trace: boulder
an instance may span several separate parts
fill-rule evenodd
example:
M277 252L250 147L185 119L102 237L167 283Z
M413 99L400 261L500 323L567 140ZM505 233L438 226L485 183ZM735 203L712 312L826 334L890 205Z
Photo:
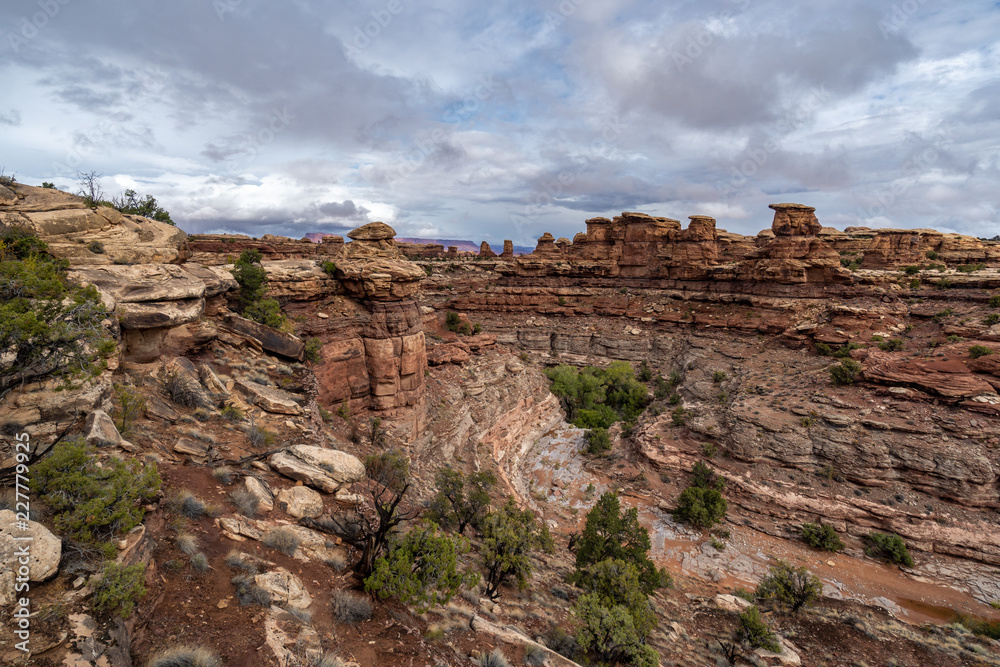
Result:
M84 437L88 444L98 447L116 447L122 442L122 438L110 416L104 410L96 410L87 415L84 426Z
M237 333L257 340L265 350L293 359L302 360L304 352L304 343L295 336L239 316L229 312L223 319L225 325Z
M731 612L739 613L752 605L752 603L738 596L726 594L719 594L713 599L713 603L720 609Z
M257 498L259 511L270 511L274 508L273 494L269 486L264 482L252 476L246 476L243 485L245 491Z
M284 607L292 607L298 609L304 609L310 606L312 602L312 597L299 578L284 568L278 568L276 570L256 575L255 583L270 594L272 604Z
M248 380L239 379L235 381L235 386L249 398L251 402L267 412L275 414L298 415L303 414L303 409L297 400L302 398L279 389L262 385Z
M184 455L188 455L194 460L198 462L202 462L206 461L209 454L209 448L207 444L189 438L181 437L177 441L173 449L173 452Z
M364 464L354 456L341 451L313 446L297 445L272 455L268 461L272 468L281 474L328 493L335 493L340 489L365 478Z
M0 572L16 572L21 564L18 553L27 545L29 553L28 564L30 581L45 581L57 573L61 555L61 540L40 523L30 520L22 523L15 512L8 510L0 510Z
M320 516L324 512L323 500L321 494L306 486L296 486L280 490L277 496L277 507L287 514L296 518L308 517L313 518Z

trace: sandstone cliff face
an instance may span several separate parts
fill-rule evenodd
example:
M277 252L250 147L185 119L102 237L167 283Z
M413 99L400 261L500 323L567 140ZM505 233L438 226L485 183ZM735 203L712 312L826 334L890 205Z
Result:
M124 215L112 208L101 206L89 208L84 205L83 198L56 190L18 184L15 197L0 200L0 226L21 228L34 234L47 243L50 251L54 256L69 260L72 265L109 265L117 263L176 263L183 260L181 247L187 235L176 227L139 216Z

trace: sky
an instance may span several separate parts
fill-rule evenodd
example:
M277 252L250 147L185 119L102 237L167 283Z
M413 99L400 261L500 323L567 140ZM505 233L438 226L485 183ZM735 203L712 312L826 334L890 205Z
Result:
M687 221L687 215L711 215L728 231L754 235L771 224L770 202L811 204L826 227L928 227L985 237L1000 234L1000 2L980 0L810 0L562 0L470 2L466 0L169 0L4 0L0 25L0 165L20 182L77 191L77 172L98 172L109 196L128 188L154 196L189 233L279 234L298 238L307 232L342 233L375 219L387 222L402 236L532 244L545 232L572 238L591 217L638 211Z

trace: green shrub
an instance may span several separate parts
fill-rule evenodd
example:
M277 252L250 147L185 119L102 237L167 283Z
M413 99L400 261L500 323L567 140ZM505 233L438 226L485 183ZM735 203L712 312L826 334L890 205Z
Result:
M989 302L989 306L993 308L1000 308L1000 294L991 296Z
M677 502L677 506L673 513L673 518L677 521L704 528L710 527L724 519L727 509L727 502L719 490L694 487L688 487L681 494Z
M151 195L142 196L134 190L126 189L122 195L112 198L110 203L112 207L125 214L137 215L169 224L174 225L169 213L159 205L156 199Z
M54 183L48 182L43 182L41 185L42 188L49 189L55 189L55 187Z
M936 260L940 257L939 253L933 250L928 250L926 253L926 257L931 260Z
M910 280L909 284L909 288L912 289L919 289L921 285L921 280L918 278L914 278Z
M644 359L640 364L640 367L636 374L638 380L642 382L649 382L653 377L653 372Z
M717 384L722 382L727 379L727 375L724 371L718 370L713 373L712 378L713 382Z
M465 475L460 471L447 467L438 471L435 480L438 491L428 507L427 518L445 528L457 527L458 534L463 534L466 527L470 526L481 530L482 522L488 511L491 500L490 492L497 482L496 476L490 471L481 471Z
M152 501L160 489L160 478L154 463L135 460L125 461L112 457L101 465L94 449L81 440L58 443L49 454L34 465L31 484L40 499L53 511L55 529L68 538L92 545L101 543L138 525L144 517L143 505ZM114 554L114 544L105 552L105 556Z
M137 418L145 415L147 408L147 402L144 396L131 386L120 383L113 383L112 390L115 403L112 413L115 421L115 425L121 435L125 436L130 433Z
M839 537L836 531L831 525L822 523L817 524L813 523L804 523L801 532L803 540L810 546L816 548L834 552L843 550L845 546Z
M915 265L909 265L904 267L904 272L908 275L914 275L920 271L920 267Z
M450 536L444 533L431 521L412 529L402 537L393 541L386 556L376 559L373 573L365 580L365 590L376 593L380 598L395 597L405 604L415 606L421 614L432 607L445 605L461 589L475 586L479 579L477 572L459 570L459 559L470 550L469 541L461 536Z
M634 420L641 414L649 402L647 387L637 380L631 366L626 362L613 362L606 368L586 367L582 369L567 365L560 365L546 370L545 374L552 380L551 391L558 396L569 421L580 428L609 428L614 422Z
M607 429L601 428L595 428L587 431L585 435L585 452L591 455L602 455L611 449L611 442Z
M722 494L725 484L725 479L717 475L704 462L698 461L692 469L692 479L688 486L682 493L678 500L677 506L673 513L673 518L677 521L698 527L707 528L723 520L728 508L727 502Z
M755 594L758 599L774 601L789 606L794 613L817 598L822 594L822 584L819 579L804 567L793 568L790 564L779 560L778 565L770 568L769 574L762 579L757 588Z
M311 337L305 340L305 349L304 354L306 360L315 363L319 363L321 359L320 351L323 347L323 343L319 338Z
M969 348L969 356L974 359L984 356L992 354L993 352L990 348L980 345L974 345Z
M583 580L589 567L608 559L618 559L632 564L638 569L642 590L650 596L661 584L661 576L655 565L647 556L651 545L647 529L638 523L638 509L632 508L623 511L617 493L604 493L587 515L585 528L577 544L575 573L571 576L575 582Z
M776 635L772 632L756 606L750 606L739 615L738 627L735 632L735 639L751 650L762 648L775 653L780 652L781 648Z
M673 411L671 415L672 417L672 424L675 426L685 426L687 417L687 412L682 406L678 405Z
M931 318L934 323L940 323L945 319L953 315L955 311L949 307L943 310L936 313Z
M245 317L275 329L284 329L287 324L287 319L282 310L278 301L271 298L264 298L245 307L242 313Z
M839 364L830 368L831 379L832 383L836 386L851 384L855 382L859 371L861 370L861 364L851 359L843 359Z
M992 326L1000 323L1000 313L992 313L983 318L983 323L988 326Z
M482 331L482 327L480 323L475 323L472 329L472 333L473 335L477 335L481 333Z
M460 315L455 311L447 311L445 323L448 331L458 332L461 322Z
M280 329L285 327L287 321L281 310L280 305L276 300L264 298L267 291L267 273L261 264L263 256L259 250L253 249L245 249L235 263L231 272L239 286L239 305L240 311L243 316L271 327Z
M963 273L970 273L978 271L985 269L986 265L983 263L977 263L973 264L961 265L955 267L956 270Z
M902 351L905 347L905 341L897 338L892 338L892 339L880 341L878 345L879 349L883 351Z
M483 540L480 552L480 563L484 570L485 594L494 599L499 596L500 587L512 579L520 590L526 589L533 570L532 554L539 551L554 552L554 544L544 520L539 520L531 510L521 510L510 497L506 503L486 516L483 522Z
M105 250L104 246L102 242L98 240L94 240L89 243L87 247L89 251L95 254L104 254Z
M949 279L943 278L937 281L934 285L936 289L948 289L952 287L954 282Z
M146 595L146 590L144 585L145 571L145 564L141 563L130 566L124 566L117 563L108 563L103 570L101 580L94 589L93 600L94 607L97 611L111 615L117 615L123 619L127 619L135 611L136 603Z
M337 269L336 264L332 261L327 260L321 263L321 267L324 272L331 276L334 276Z
M67 279L68 262L49 256L45 242L14 226L0 230L0 399L17 386L48 377L61 378L68 386L74 379L94 376L107 367L104 358L114 351L115 345L103 324L110 316L94 286L78 287Z
M823 356L831 356L832 352L831 348L828 344L818 341L814 343L814 349L818 355Z
M872 544L864 550L868 556L886 559L895 564L913 567L914 563L902 538L896 534L886 534L875 532L870 532L867 537Z

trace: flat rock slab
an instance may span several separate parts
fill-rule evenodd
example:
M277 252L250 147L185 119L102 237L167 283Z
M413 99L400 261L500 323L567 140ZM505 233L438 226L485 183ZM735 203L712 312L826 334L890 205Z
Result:
M302 360L304 353L304 343L298 338L292 335L242 317L234 314L227 314L224 318L224 324L237 333L257 340L265 350L287 357L298 360Z
M269 387L250 381L239 379L235 381L235 386L249 398L251 402L267 412L276 414L299 415L303 414L303 409L297 400L302 400L300 397L276 388Z
M267 461L274 470L290 478L301 481L305 484L328 493L335 493L340 489L364 478L365 472L363 463L352 455L336 450L304 445L296 445L283 452L279 452L271 456Z

